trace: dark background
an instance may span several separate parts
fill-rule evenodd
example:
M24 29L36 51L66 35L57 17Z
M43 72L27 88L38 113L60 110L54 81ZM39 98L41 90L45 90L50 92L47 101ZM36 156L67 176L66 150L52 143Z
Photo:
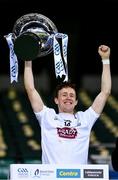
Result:
M111 67L113 75L117 75L117 71L118 47L117 42L118 44L118 0L97 0L93 1L89 0L68 1L50 1L30 0L32 1L24 0L16 1L0 0L0 74L9 74L9 50L4 36L10 33L16 20L24 14L36 12L44 15L51 19L57 27L59 32L63 33L67 33L69 37L68 52L68 56L69 76L74 82L78 82L83 74L99 74L101 71L101 65L100 58L97 52L97 49L100 44L108 44L111 48ZM42 68L48 69L50 77L54 78L53 55L52 53L45 57L34 61L34 69L35 73L40 72ZM23 62L19 62L19 70L22 75L23 72Z

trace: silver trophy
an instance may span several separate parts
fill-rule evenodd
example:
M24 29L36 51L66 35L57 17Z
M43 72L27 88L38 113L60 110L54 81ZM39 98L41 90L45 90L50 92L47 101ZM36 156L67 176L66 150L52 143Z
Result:
M18 82L18 59L20 59L26 61L30 61L35 59L39 57L42 57L47 55L53 51L54 57L54 62L56 78L60 77L61 79L64 75L64 81L68 81L68 75L67 56L68 34L59 33L55 25L50 19L45 16L41 14L35 13L30 13L20 17L15 23L13 27L12 33L8 33L10 34L3 36L6 38L10 51L10 71L11 83L14 81Z
M12 38L14 45L14 51L18 58L19 58L26 61L35 59L38 57L46 56L47 55L53 51L53 38L54 34L58 32L58 31L55 25L50 19L45 16L41 14L35 13L32 13L24 15L18 19L15 23L12 31L13 33Z

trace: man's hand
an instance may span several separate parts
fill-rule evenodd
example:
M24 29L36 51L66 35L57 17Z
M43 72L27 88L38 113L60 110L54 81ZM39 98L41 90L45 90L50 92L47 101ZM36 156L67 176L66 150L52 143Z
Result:
M110 55L110 48L108 46L104 45L100 45L98 49L98 52L102 59L109 59Z

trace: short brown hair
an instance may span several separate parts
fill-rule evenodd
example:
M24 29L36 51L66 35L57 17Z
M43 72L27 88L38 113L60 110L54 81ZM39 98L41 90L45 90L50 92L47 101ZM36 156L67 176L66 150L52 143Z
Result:
M64 81L66 82L61 82L61 83L57 85L55 90L54 97L58 97L58 94L59 90L63 89L64 88L70 87L70 88L74 89L76 96L76 100L78 100L78 92L77 88L75 84L70 82L71 81Z

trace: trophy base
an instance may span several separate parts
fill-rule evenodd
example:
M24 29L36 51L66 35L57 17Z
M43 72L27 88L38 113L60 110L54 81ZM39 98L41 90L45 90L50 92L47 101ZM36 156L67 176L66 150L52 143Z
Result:
M36 59L36 58L38 55L40 51L40 46L38 38L34 34L30 33L25 33L23 34L16 39L14 43L14 51L18 58L19 58L25 61L30 61Z

